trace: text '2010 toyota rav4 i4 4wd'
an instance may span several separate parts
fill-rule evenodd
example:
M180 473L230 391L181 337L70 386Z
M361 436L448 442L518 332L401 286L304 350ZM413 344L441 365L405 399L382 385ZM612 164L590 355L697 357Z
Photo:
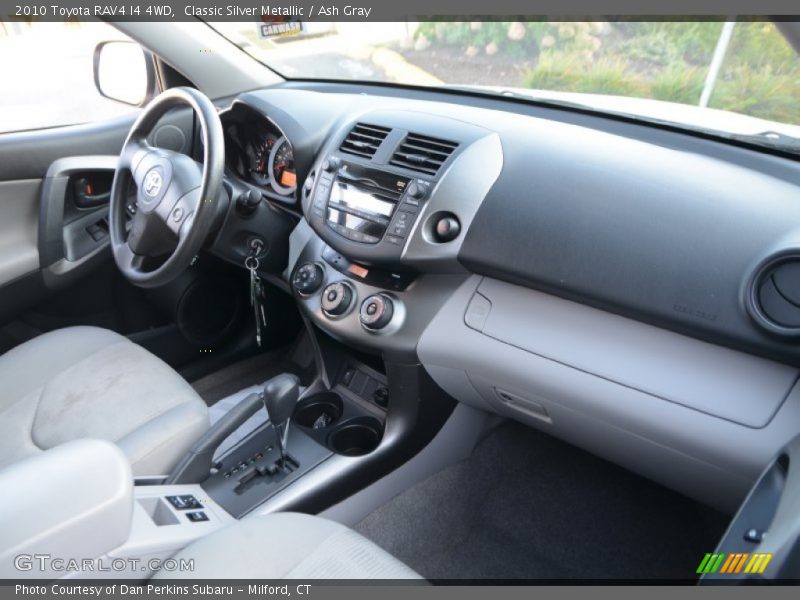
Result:
M0 578L58 581L41 594L304 595L300 585L254 580L312 580L739 583L797 580L800 569L800 23L787 19L439 20L319 21L314 14L205 21L178 1L166 3L176 19L58 20L48 7L0 22ZM124 579L123 587L96 588L73 579ZM25 581L15 593L35 593L42 581ZM205 584L218 578L251 582L244 586Z

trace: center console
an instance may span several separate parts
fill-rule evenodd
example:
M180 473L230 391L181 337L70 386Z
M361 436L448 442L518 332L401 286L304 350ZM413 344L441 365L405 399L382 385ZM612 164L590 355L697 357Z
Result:
M305 216L290 238L290 262L285 274L302 309L315 326L347 345L409 360L415 360L415 347L426 325L468 275L456 258L465 234L486 194L502 170L502 148L496 133L457 120L406 111L373 111L346 125L326 143L300 192Z
M333 457L358 457L368 454L377 448L383 437L389 391L385 376L356 360L348 359L342 364L329 389L317 382L305 389L301 395L295 394L288 409L289 418L275 427L278 410L268 405L268 420L213 464L210 475L201 482L203 490L230 514L237 518L249 513ZM269 405L272 384L281 378L292 377L284 374L270 380L261 394Z

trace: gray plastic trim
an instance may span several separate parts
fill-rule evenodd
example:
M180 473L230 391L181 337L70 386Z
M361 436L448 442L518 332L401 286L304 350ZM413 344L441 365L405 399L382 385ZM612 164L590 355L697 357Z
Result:
M756 552L771 553L775 556L766 573L766 577L776 577L796 580L800 575L800 561L797 560L800 549L798 542L800 538L800 436L795 438L781 450L781 456L776 458L786 469L786 478L784 487L768 532ZM746 502L742 509L746 509Z
M297 266L309 262L320 264L323 268L323 284L315 294L302 296L293 292L303 313L317 326L335 338L358 347L391 353L395 352L410 355L414 353L420 336L431 319L443 304L465 279L465 274L431 273L421 275L403 292L389 291L366 284L337 271L322 258L326 244L310 227L305 220L301 221L290 236L290 262L284 274L287 282ZM360 324L358 308L366 297L378 293L390 295L397 304L397 309L394 319L382 334L367 330ZM354 290L353 308L343 316L329 317L321 309L321 294L327 284L337 281L346 281Z
M107 554L105 562L110 563L115 559L139 559L140 570L117 573L116 578L139 579L147 579L154 574L148 568L148 561L152 559L166 559L196 540L206 536L236 521L197 484L185 485L150 485L135 488L131 529L129 537L124 543ZM189 510L178 511L165 500L165 496L192 494L200 503L209 520L195 523L188 521L186 514ZM171 524L159 525L147 509L150 502L159 502Z
M485 197L501 173L503 165L503 150L500 138L495 132L474 142L460 153L431 193L428 201L423 203L422 210L407 238L401 257L402 263L429 271L463 272L464 268L458 262L457 257L470 226ZM461 233L455 240L445 243L436 243L425 232L433 228L432 221L438 213L453 213L461 224Z
M41 181L37 179L0 182L0 286L10 282L29 273L35 272L39 267L39 254L37 246L38 208L38 195Z
M485 335L520 349L654 396L751 427L765 427L797 381L798 369L704 342L553 296L486 278L479 285L476 297L489 299L491 307L480 330ZM474 309L475 297L469 307Z
M434 439L421 451L411 459L381 479L339 503L322 512L319 516L333 520L352 527L380 506L395 496L445 468L469 457L487 427L488 414L464 404L459 404Z
M98 261L108 257L104 251L109 247L109 238L95 243L86 232L85 236L89 249L84 255L72 261L65 256L64 221L65 202L70 176L75 173L89 171L100 171L115 172L119 158L115 155L92 155L60 158L51 164L42 183L38 227L38 246L43 277L46 285L52 289L63 287L89 271ZM83 211L81 219L88 225L102 218L107 214L108 206ZM79 228L84 226L76 222Z
M584 306L515 286L474 276L464 283L433 319L420 340L418 351L422 364L437 383L459 400L525 422L693 497L732 512L771 456L800 430L800 387L794 385L786 399L751 393L757 389L743 377L757 377L766 390L780 390L792 376L785 367L681 336ZM716 389L740 395L736 403L721 407L710 403L704 407L743 419L766 419L759 428L749 427L672 401L669 396L689 390L696 382L708 394ZM467 306L479 287L493 305L485 326L513 336L516 343L536 349L536 353L472 330L464 321ZM500 400L498 391L506 391L545 409L550 421L535 417ZM640 368L657 376L649 392L615 381L613 377L633 377ZM687 361L687 352L696 359L705 355L720 368L707 373ZM514 333L492 323L494 317L514 324ZM606 365L601 376L587 369ZM737 384L746 386L750 394L735 390ZM714 394L718 402L727 402L726 395ZM700 396L691 399L694 404L706 400ZM510 307L497 308L507 299Z
M469 456L487 427L487 413L462 405L456 409L433 440L413 458L381 479L341 502L322 512L320 516L352 526L393 496L440 470ZM336 478L344 471L348 470L354 461L364 460L364 457L349 457L334 455L267 501L243 519L280 511L292 506L313 490Z
M114 26L158 55L180 73L189 79L198 89L211 98L221 98L283 81L282 78L233 44L204 22L197 20L188 22L113 22Z

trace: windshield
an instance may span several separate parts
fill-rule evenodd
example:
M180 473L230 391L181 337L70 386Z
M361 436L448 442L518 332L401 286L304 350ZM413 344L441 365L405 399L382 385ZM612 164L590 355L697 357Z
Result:
M278 28L256 23L208 23L229 40L286 78L376 81L422 86L455 86L575 105L723 133L794 150L800 135L800 60L774 24L766 21L727 22L664 21L652 22L486 22L298 23Z

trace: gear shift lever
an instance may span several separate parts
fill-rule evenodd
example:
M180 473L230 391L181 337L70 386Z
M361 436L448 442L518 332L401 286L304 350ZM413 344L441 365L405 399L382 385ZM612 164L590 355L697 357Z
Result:
M285 373L277 376L267 382L262 393L264 405L273 428L276 434L281 455L281 465L285 464L286 452L286 440L288 432L289 422L299 397L299 391L300 381L298 377L292 374Z

